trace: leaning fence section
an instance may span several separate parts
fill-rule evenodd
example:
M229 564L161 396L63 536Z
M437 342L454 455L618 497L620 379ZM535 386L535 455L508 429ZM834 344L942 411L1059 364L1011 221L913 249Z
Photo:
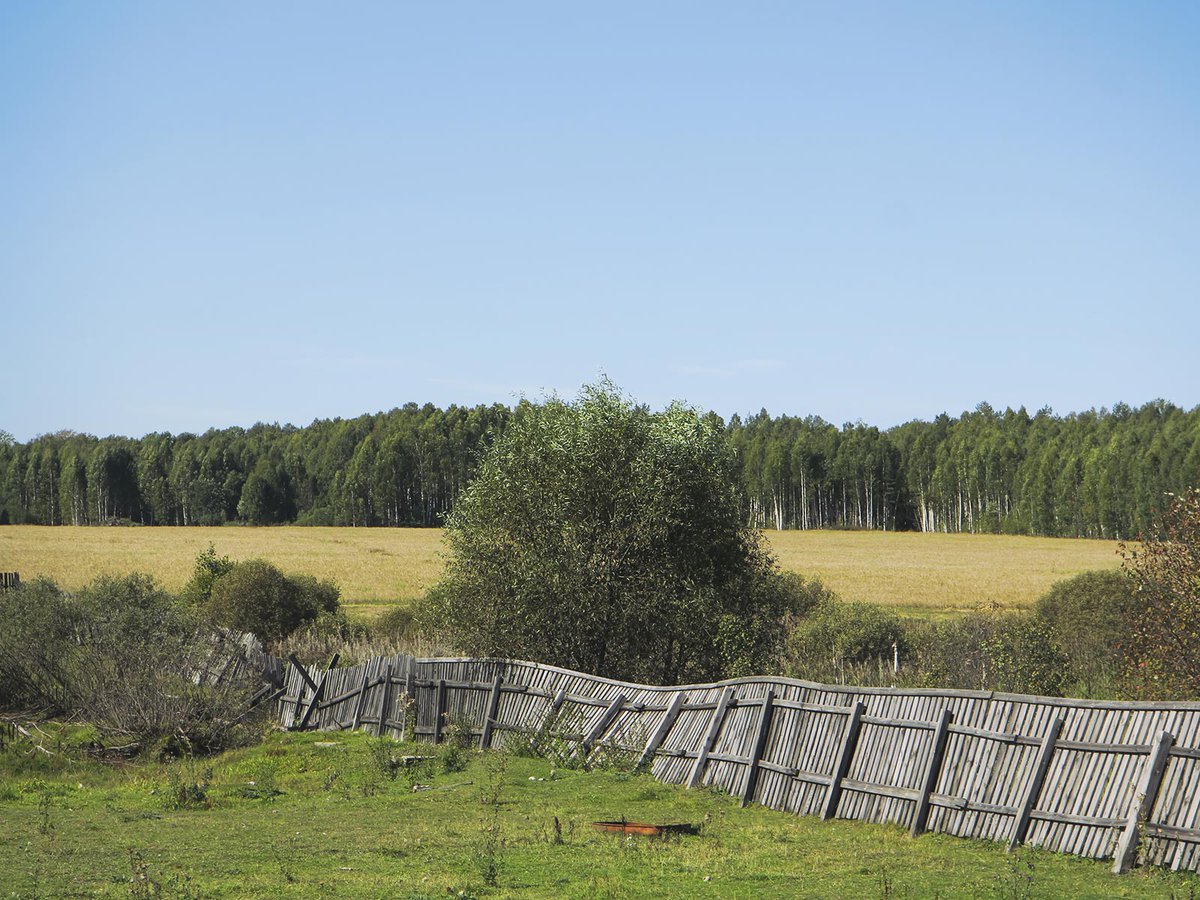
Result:
M1091 858L1112 860L1118 873L1137 863L1200 870L1200 704L1106 703L979 692L853 688L774 678L739 679L713 684L664 687L629 684L530 662L490 659L418 659L399 654L352 667L304 667L293 656L273 697L282 726L294 729L367 729L376 734L440 742L451 734L485 748L501 747L517 737L526 744L561 740L584 765L596 754L619 750L667 783L716 786L743 801L799 814L903 825L914 835L928 830L1002 842L1011 850L1025 844Z

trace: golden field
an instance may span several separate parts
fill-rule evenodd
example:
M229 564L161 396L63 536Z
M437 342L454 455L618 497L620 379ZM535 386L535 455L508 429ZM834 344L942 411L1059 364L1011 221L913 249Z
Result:
M188 580L196 555L212 544L218 553L235 559L266 558L285 571L335 580L356 612L369 617L390 604L411 602L435 582L441 569L442 531L435 529L280 527L79 527L1 526L0 531L0 571L19 571L23 580L46 575L68 589L76 589L99 575L146 571L172 592ZM1029 605L1054 582L1089 569L1119 567L1116 541L998 536L836 531L766 532L766 537L783 568L818 577L844 599L881 603L908 615L948 615L993 603L1015 608Z

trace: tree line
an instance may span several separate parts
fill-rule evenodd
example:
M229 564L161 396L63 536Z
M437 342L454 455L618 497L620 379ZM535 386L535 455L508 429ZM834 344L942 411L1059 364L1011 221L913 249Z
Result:
M839 528L1028 534L1125 539L1149 528L1166 495L1200 483L1200 412L1156 401L1134 408L1126 405L1065 415L979 406L973 411L882 429L859 422L837 426L816 417L757 415L725 421L711 412L705 419L722 427L734 449L745 520L753 526L771 528ZM513 417L528 413L530 402L515 406L439 407L411 404L386 412L349 419L318 420L305 427L270 425L212 430L201 435L154 433L138 439L57 432L19 444L0 431L0 523L87 524L127 521L148 525L297 524L368 526L439 526L474 475L481 453Z

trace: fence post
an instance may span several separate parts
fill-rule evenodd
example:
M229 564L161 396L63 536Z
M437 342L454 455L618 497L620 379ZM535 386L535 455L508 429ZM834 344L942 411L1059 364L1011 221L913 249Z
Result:
M436 745L441 742L444 719L446 712L446 682L444 678L437 681L436 694L436 715L433 734L433 741Z
M1173 735L1163 730L1158 735L1140 775L1123 831L1118 841L1113 869L1114 874L1123 874L1131 868L1136 859L1141 829L1153 808L1174 741Z
M323 695L329 672L335 667L340 657L340 653L335 652L331 658L329 663L319 682L317 683L308 707L305 712L298 726L296 726L297 730L304 730L313 714L317 709L320 700ZM312 682L306 675L306 681Z
M619 714L626 698L623 694L617 696L607 708L601 717L583 738L581 745L582 755L582 761L585 767L591 752L596 742L600 740L609 729Z
M1007 850L1010 854L1025 841L1031 819L1031 815L1040 798L1041 792L1050 767L1056 744L1064 723L1064 719L1060 717L1052 720L1048 730L1043 739L1031 778L1018 806Z
M830 784L822 807L821 818L827 820L835 817L842 790L842 782L848 773L855 751L861 727L861 719L865 709L864 704L860 701L854 704L847 719L836 766L831 776Z
M758 764L764 752L770 729L773 712L774 696L774 688L768 688L759 717L754 741L749 758L747 771L741 796L741 807L746 807L752 799L759 773Z
M387 726L387 719L391 709L392 687L392 673L393 669L392 662L388 661L385 665L382 696L376 729L376 736L382 736Z
M692 788L697 786L701 783L709 755L717 739L733 693L732 687L725 687L721 694L711 720L709 728L701 745L687 787Z
M684 698L683 691L676 691L661 721L649 739L637 763L637 768L641 768L650 762L669 734L681 710Z
M294 652L288 656L288 660L303 680L298 686L292 716L292 727L294 727L303 705L304 688L306 684L314 694L317 689L317 684L309 675L305 668L296 655Z
M914 838L926 829L930 808L930 797L937 783L949 735L949 727L953 717L950 710L946 707L943 711L934 734L929 756L922 783L921 793L910 830L910 836Z
M492 734L499 706L501 687L501 676L497 675L494 680L489 697L488 705L485 714L480 741L480 749L485 750L491 748Z

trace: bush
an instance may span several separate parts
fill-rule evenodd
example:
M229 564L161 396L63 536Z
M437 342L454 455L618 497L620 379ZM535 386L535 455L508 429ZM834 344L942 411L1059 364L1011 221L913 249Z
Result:
M1193 488L1178 495L1170 495L1168 508L1155 518L1155 534L1143 538L1140 548L1123 548L1124 566L1135 586L1136 613L1129 640L1129 681L1134 690L1145 697L1190 699L1200 697L1200 488Z
M380 615L370 626L372 634L382 639L394 641L402 640L409 636L414 626L415 618L413 610L409 607L395 606Z
M894 614L875 604L841 602L822 589L823 593L807 614L795 619L784 646L782 665L787 675L808 680L842 682L859 679L865 666L891 670L894 647L902 654L908 649L903 621Z
M256 728L245 720L247 685L228 684L217 687L194 683L193 676L213 656L215 638L192 611L161 590L149 576L134 574L121 578L101 577L71 598L50 582L36 582L3 595L0 622L0 698L7 707L40 708L47 712L84 717L105 733L145 746L169 736L199 751L215 751L250 738Z
M217 557L214 545L210 543L207 549L197 556L194 566L193 575L181 592L181 599L192 605L199 606L207 604L211 597L213 585L233 568L234 562L227 556Z
M992 611L968 613L959 618L938 622L911 622L905 630L909 652L902 668L904 682L913 686L975 690L987 690L1055 696L1061 695L1066 684L1068 660L1052 639L1044 624L1029 614Z
M69 687L65 681L71 658L76 648L77 618L76 611L59 587L47 578L21 584L18 589L0 594L0 708L13 710L42 708L52 712L64 710L69 704Z
M1033 614L1065 656L1068 664L1064 687L1072 694L1096 698L1118 696L1123 676L1125 649L1135 623L1137 599L1133 581L1120 571L1097 571L1084 573L1057 583L1035 603Z
M215 624L236 631L253 633L265 645L275 644L304 623L314 621L321 612L335 613L339 608L339 592L336 585L307 576L287 576L273 565L263 560L249 560L236 563L212 585L210 598L205 608L209 619Z

